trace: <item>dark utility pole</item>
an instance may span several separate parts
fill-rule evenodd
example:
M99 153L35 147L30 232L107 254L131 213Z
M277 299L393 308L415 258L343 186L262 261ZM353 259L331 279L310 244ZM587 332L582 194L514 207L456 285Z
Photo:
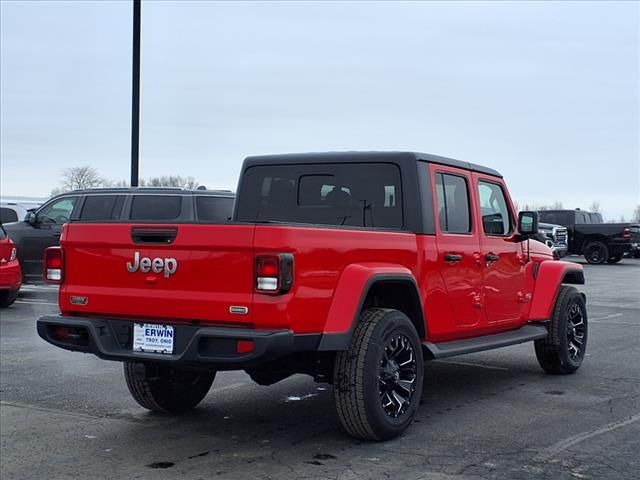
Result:
M133 50L132 73L132 107L131 130L131 181L130 183L132 187L137 187L139 182L139 123L140 101L139 97L140 93L140 31L141 9L141 0L133 0Z

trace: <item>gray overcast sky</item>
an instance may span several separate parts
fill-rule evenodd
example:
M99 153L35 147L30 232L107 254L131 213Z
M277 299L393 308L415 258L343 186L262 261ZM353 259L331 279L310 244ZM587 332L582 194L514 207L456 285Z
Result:
M496 168L505 175L513 197L521 203L562 201L566 207L586 207L599 200L607 217L628 217L640 199L639 55L640 2L440 3L436 2L268 3L179 2L142 0L141 177L175 173L194 177L209 187L235 188L242 159L249 154L336 150L418 150L472 161ZM1 1L2 33L1 195L47 196L65 167L89 164L111 179L128 179L130 146L131 1L11 2Z

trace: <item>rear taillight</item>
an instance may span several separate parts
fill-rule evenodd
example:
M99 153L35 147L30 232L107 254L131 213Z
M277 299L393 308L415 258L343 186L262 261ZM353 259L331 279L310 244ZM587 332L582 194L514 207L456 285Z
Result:
M624 238L631 238L631 232L629 228L624 228L622 236Z
M16 260L17 256L17 249L14 247L13 247L10 254L9 261L13 261Z
M258 255L255 259L255 289L257 292L271 294L282 294L288 292L291 288L293 284L293 273L294 259L292 254L269 254L267 255Z
M63 253L61 247L50 247L45 250L44 266L44 273L45 281L49 283L59 284L62 283L63 275Z

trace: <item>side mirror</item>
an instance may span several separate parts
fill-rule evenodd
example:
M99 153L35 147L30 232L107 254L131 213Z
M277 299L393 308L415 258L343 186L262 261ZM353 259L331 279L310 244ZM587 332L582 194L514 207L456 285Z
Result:
M538 213L533 211L524 211L519 213L518 218L518 230L522 238L526 239L531 236L537 234L538 230Z
M24 221L30 225L35 225L37 222L37 217L35 212L30 211L27 214Z

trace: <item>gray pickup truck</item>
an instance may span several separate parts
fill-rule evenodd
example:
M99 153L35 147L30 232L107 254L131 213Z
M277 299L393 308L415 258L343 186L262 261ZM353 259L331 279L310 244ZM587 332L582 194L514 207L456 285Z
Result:
M566 227L559 225L548 223L538 223L538 234L532 238L548 246L552 251L556 258L564 258L568 253L568 232Z

